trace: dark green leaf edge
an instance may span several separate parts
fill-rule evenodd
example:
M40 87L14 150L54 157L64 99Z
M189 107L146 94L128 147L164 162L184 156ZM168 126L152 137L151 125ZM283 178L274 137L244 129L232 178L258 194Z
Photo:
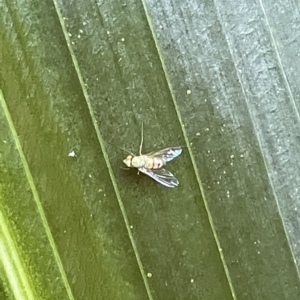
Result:
M45 215L36 187L23 151L15 128L10 114L3 95L2 91L0 89L0 101L15 143L16 148L19 154L27 179L29 185L40 216L54 256L56 262L68 295L69 299L75 299L70 286L61 260L58 252ZM9 230L6 224L4 216L1 213L0 227L1 225L2 232L8 232L4 236L7 245L6 249L10 251L9 256L14 261L10 266L14 268L14 272L18 277L22 283L23 288L27 295L28 296L24 298L34 299L33 295L35 294L33 284L30 284L30 280L27 276L22 265L20 257L18 257L16 248L14 245L12 235L9 234ZM9 280L13 292L16 293L16 285L12 286L12 282L13 281ZM21 283L18 284L20 293L22 292ZM2 257L2 262L4 263L6 257ZM0 248L4 247L6 246L0 244ZM9 265L3 267L8 269ZM19 299L18 297L15 299Z

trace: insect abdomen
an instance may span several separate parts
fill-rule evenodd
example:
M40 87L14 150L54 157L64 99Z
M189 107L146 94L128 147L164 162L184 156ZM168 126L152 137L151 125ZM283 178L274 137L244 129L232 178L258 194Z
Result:
M147 169L159 169L165 164L163 160L161 158L145 156L146 160L145 158L145 163L144 167Z

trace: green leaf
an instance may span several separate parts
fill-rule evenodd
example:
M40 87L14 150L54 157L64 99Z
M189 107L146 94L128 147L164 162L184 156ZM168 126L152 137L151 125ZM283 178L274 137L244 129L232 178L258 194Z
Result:
M288 39L283 28L292 20L297 20L299 13L289 4L262 3L207 1L148 1L138 2L100 1L93 3L86 1L34 1L0 2L1 13L0 128L0 225L1 299L299 299L299 253L298 188L300 183L299 144L299 106L295 100L299 94L297 80L298 63L291 59L299 47L298 39ZM138 154L142 122L144 126L143 154L169 146L183 145L183 154L166 166L181 182L177 188L169 189L135 170L124 170L122 161L127 154L123 149ZM298 25L296 21L289 29L289 37L296 36Z

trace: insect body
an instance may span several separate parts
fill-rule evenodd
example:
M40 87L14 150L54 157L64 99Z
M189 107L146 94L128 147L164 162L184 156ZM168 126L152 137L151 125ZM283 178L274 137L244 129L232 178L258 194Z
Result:
M179 183L178 181L172 173L162 168L168 162L172 160L181 154L183 148L179 147L170 147L156 152L152 152L144 155L141 153L142 149L143 137L143 129L142 131L142 136L139 154L139 157L132 154L128 155L123 161L127 166L133 168L137 168L141 172L147 175L163 185L169 187L176 187Z

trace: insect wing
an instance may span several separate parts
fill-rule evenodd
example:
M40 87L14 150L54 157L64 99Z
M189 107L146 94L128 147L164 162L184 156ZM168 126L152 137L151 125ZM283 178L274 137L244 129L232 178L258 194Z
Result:
M167 187L174 187L178 186L179 182L178 181L172 173L164 169L154 169L150 170L143 167L138 169L141 172L147 175L163 185Z
M182 153L182 149L179 145L178 147L171 147L160 150L156 152L152 152L148 154L147 155L151 157L156 157L161 158L166 162L168 162L172 160L178 156Z

